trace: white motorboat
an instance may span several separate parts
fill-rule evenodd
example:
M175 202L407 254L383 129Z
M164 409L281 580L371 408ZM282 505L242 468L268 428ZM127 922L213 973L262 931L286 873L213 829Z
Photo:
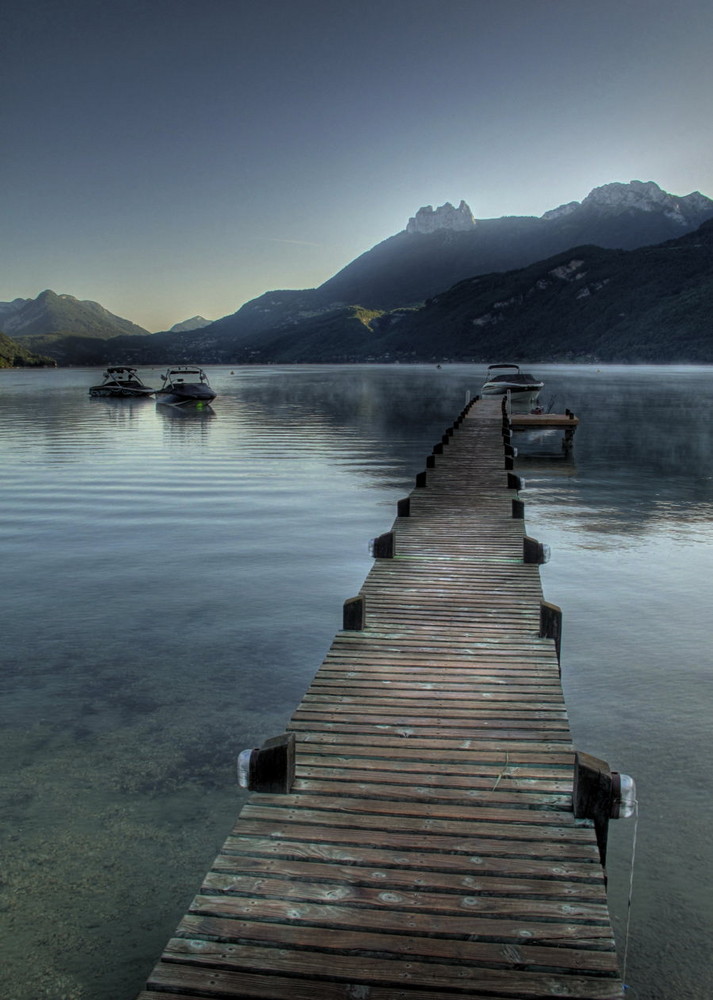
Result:
M513 400L535 402L545 383L528 373L521 372L520 367L515 364L495 364L488 366L488 376L481 390L482 395L504 395L509 392ZM494 374L497 370L500 374Z

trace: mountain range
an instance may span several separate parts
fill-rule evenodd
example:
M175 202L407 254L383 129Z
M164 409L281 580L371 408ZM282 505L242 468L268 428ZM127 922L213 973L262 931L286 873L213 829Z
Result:
M421 208L401 232L369 249L316 289L271 291L243 305L237 312L211 323L199 317L154 335L92 303L45 291L37 299L0 303L0 328L28 349L40 350L61 364L308 361L489 360L496 356L522 360L713 361L710 327L712 268L713 201L698 192L681 197L669 194L652 181L596 187L583 201L566 204L537 217L476 220L466 203Z
M104 341L120 336L150 336L149 331L108 311L97 302L79 300L71 295L45 290L34 299L17 298L10 302L0 302L0 330L27 352L40 352L61 364L91 364L96 350L95 341Z

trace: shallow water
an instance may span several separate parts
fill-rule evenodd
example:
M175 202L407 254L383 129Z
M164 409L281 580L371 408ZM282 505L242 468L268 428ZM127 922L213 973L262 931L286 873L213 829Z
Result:
M485 373L467 366L209 368L218 397L212 410L183 417L147 401L88 399L96 370L0 372L0 440L4 590L0 818L5 854L0 900L5 945L3 997L11 1000L132 1000L190 900L241 806L233 774L236 752L282 730L340 625L342 601L357 591L369 568L368 540L391 526L397 499L409 492L427 454ZM632 998L698 1000L710 996L707 940L713 916L707 888L713 868L710 779L703 759L713 697L708 603L713 549L713 434L710 369L537 368L547 384L541 399L556 410L569 406L582 417L571 462L560 458L558 438L538 441L536 458L519 442L528 532L551 545L554 556L542 572L546 597L564 609L563 680L576 744L638 779L640 814L626 976ZM618 821L610 832L610 902L623 956L634 821ZM158 372L144 370L145 381L158 385Z

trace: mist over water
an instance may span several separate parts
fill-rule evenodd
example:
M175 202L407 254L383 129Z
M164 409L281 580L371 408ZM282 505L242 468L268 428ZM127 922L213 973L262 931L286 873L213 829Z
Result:
M465 366L299 366L207 370L218 397L211 411L182 416L148 401L88 399L96 370L0 371L1 544L5 607L2 661L0 825L5 854L0 899L5 954L1 996L10 1000L132 1000L232 826L242 801L233 777L236 753L282 731L341 623L342 601L358 591L370 565L367 541L392 525L397 499L409 493L430 449L483 379L484 370ZM708 936L713 922L710 776L704 764L713 695L709 615L713 538L713 386L711 369L554 367L537 367L546 384L540 399L554 410L573 409L581 418L571 461L560 458L558 437L518 445L528 532L552 546L552 561L541 570L546 598L564 609L563 681L575 743L637 779L640 814L627 968L628 996L651 1000L702 1000L709 996ZM623 955L634 822L617 821L610 828L610 904ZM145 382L158 385L158 372L146 370Z

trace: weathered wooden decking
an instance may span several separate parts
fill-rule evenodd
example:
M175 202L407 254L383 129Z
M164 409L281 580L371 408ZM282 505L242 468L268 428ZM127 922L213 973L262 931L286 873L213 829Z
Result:
M523 562L523 520L512 517L516 480L505 470L499 402L481 399L469 412L410 496L410 515L395 520L395 557L377 559L364 584L365 629L339 632L288 728L297 734L296 780L289 795L255 794L244 809L185 918L153 971L140 1000L243 997L300 1000L433 1000L437 998L616 998L622 993L594 830L575 824L572 811L573 750L560 683L555 641L539 637L542 594L538 565Z

